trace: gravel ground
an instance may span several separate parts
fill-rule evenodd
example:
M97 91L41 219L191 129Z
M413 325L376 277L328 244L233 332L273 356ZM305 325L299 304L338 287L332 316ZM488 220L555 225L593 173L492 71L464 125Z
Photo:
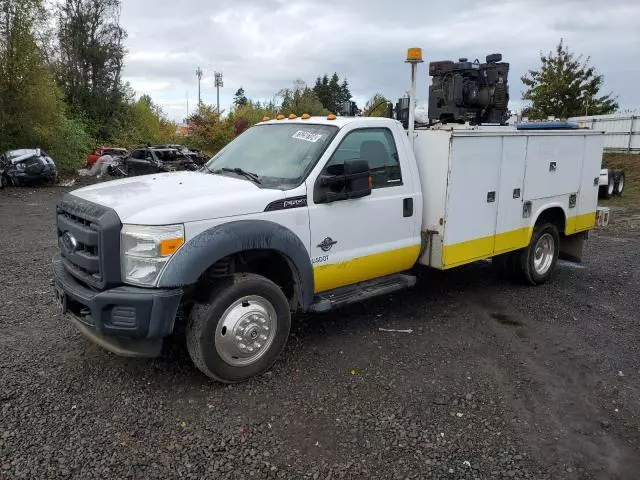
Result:
M57 314L53 302L50 261L55 252L54 207L65 188L7 189L0 193L0 479L117 479L376 478L436 478L457 479L488 478L637 479L640 471L640 327L640 216L616 211L616 225L591 236L582 267L561 265L554 283L536 288L514 286L494 276L489 263L483 262L446 273L423 271L415 289L349 307L333 313L297 319L284 355L268 374L241 385L225 386L210 382L191 365L185 347L176 338L157 360L120 359L89 343ZM378 328L411 329L411 333L384 332Z

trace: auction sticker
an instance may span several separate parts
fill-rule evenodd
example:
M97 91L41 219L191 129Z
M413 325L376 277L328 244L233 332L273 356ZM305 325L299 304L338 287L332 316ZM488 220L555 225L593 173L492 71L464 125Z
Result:
M321 139L323 135L301 130L297 130L293 135L292 138L298 139L315 143L320 139Z

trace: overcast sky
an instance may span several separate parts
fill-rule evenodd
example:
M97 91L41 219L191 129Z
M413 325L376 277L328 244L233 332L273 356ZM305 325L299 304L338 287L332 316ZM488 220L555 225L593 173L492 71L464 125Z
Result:
M526 70L539 66L539 52L552 50L562 36L573 51L590 56L592 64L605 76L605 92L614 91L622 108L638 109L640 105L640 0L450 0L438 2L423 0L175 0L122 0L122 22L128 33L125 76L139 95L149 93L172 119L181 120L187 113L187 91L191 110L197 103L196 66L203 68L202 97L204 102L214 104L216 100L213 76L215 70L224 72L224 86L221 90L221 108L228 110L237 87L243 86L249 99L266 100L298 78L312 85L318 75L335 71L348 79L352 94L360 106L377 91L394 101L408 89L409 67L403 63L407 47L422 47L426 62L463 57L484 59L487 53L500 52L511 67L509 78L512 109L519 108L523 87L519 78ZM426 64L420 66L418 102L426 102L429 82Z

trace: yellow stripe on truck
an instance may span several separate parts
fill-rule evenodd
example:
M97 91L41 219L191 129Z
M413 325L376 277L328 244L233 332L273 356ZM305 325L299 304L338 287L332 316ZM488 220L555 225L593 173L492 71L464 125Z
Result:
M529 244L532 232L532 227L526 227L514 230L450 245L444 245L443 250L443 268L450 268L499 254L523 248Z
M596 212L589 213L568 218L565 230L565 233L568 235L590 229L594 228L596 224Z
M344 286L408 270L414 266L420 253L421 245L417 245L360 257L345 262L315 266L313 270L314 274L314 287L315 293L323 292Z
M448 269L475 261L527 247L530 243L533 227L525 227L519 229L454 244L443 246L443 268ZM565 234L570 235L594 228L596 223L596 213L593 212L568 218L565 227Z
M496 234L495 239L494 253L498 254L523 248L529 245L533 230L533 227L526 227L502 233Z
M356 258L345 262L315 266L313 270L314 274L314 291L318 293L407 270L414 266L420 253L420 245L403 248ZM504 253L524 248L529 245L532 233L533 227L522 228L455 244L443 246L443 268L448 269ZM596 213L586 214L567 218L565 233L569 235L595 227Z

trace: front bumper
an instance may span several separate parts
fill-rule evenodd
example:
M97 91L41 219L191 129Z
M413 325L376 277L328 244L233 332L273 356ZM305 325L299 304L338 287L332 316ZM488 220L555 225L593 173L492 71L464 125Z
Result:
M67 315L80 331L93 341L109 351L124 356L151 357L159 355L162 344L162 339L172 333L182 294L182 289L157 289L122 286L102 291L95 291L79 282L65 270L61 259L58 254L53 260L53 268L57 302L63 312Z
M24 171L12 170L10 174L12 176L20 183L34 183L46 181L50 181L55 180L57 175L56 170L45 170L39 173L35 173Z

